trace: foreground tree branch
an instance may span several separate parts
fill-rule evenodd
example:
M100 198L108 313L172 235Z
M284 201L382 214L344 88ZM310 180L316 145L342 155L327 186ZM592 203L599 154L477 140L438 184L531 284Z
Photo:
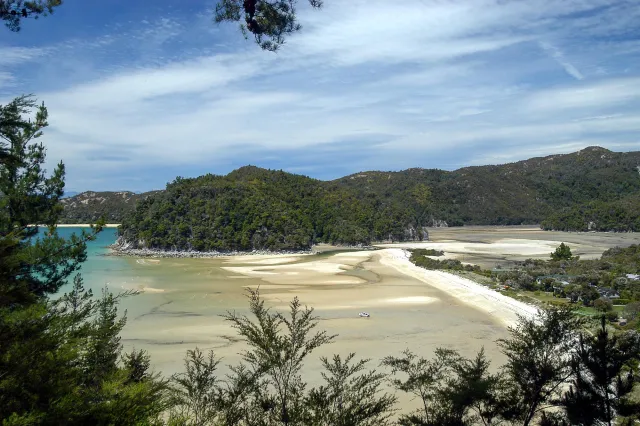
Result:
M297 22L296 7L299 0L221 0L216 6L214 19L216 23L225 22L241 22L240 27L246 39L249 33L253 34L256 42L263 50L276 51L284 44L288 36L298 31L303 27ZM323 0L308 0L312 8L322 8Z

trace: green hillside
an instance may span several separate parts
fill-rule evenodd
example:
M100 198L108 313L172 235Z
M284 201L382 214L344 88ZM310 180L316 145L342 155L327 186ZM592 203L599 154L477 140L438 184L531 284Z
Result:
M594 202L616 204L618 200L634 195L640 195L640 152L616 153L597 147L590 147L575 153L542 157L496 166L469 167L450 172L434 170L414 169L398 172L363 172L337 180L341 185L355 190L360 198L377 195L397 204L407 204L411 202L411 189L420 184L427 185L432 191L432 218L448 221L448 225L515 224L536 224L559 211ZM586 224L591 220L598 222L600 215L592 218L584 218Z
M65 222L92 222L104 214L109 222L122 222L121 237L136 247L184 250L201 250L301 249L320 242L351 245L368 244L373 241L403 241L423 238L424 226L543 224L544 229L619 231L640 230L640 152L616 153L595 146L572 154L547 156L503 165L470 167L452 171L416 168L398 172L362 172L332 181L323 181L279 171L266 170L251 166L241 168L225 176L209 175L191 179L178 178L163 191L136 195L131 193L87 193L65 199Z
M551 214L541 223L541 227L546 230L577 231L607 231L626 232L631 231L640 232L640 194L636 193L613 201L605 201L595 200L587 203L565 208Z
M318 242L338 244L367 244L373 240L402 240L416 237L404 225L408 223L406 209L396 209L379 204L376 199L358 200L352 191L303 176L246 166L225 176L208 175L193 179L178 178L163 192L139 202L135 211L123 220L120 232L123 239L140 247L159 249L213 251L264 249L276 250L289 249L305 249Z

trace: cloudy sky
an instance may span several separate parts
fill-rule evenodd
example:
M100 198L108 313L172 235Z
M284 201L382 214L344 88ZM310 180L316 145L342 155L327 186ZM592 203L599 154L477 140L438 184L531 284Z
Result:
M463 166L509 162L545 154L572 152L594 144L618 151L640 150L640 5L634 0L326 0L322 11L311 10L302 0L298 15L303 27L277 54L261 51L252 41L245 41L234 23L218 26L212 22L213 1L187 0L114 0L104 1L66 0L53 16L24 24L21 33L0 32L0 104L21 93L33 93L49 107L50 123L44 138L50 161L63 160L67 167L67 190L145 190L161 188L177 176L189 177L209 173L224 174L244 164L281 169L327 180L363 170L396 170L413 167L455 169Z

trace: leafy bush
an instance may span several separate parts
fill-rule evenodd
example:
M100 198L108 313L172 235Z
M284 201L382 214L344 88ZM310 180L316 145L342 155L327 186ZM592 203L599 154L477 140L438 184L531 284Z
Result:
M561 243L560 246L557 247L555 251L551 253L551 259L555 261L567 260L571 260L573 256L572 255L571 250L569 246L564 244L565 243Z
M416 265L423 268L433 270L449 270L456 271L481 272L481 268L476 265L464 264L460 261L456 259L446 259L442 260L430 259L430 254L424 255L425 250L417 249L411 251L410 261Z
M433 249L416 249L412 251L420 256L442 256L444 255L444 251L437 250Z
M600 298L593 302L593 308L601 312L605 313L613 310L613 305L610 299Z

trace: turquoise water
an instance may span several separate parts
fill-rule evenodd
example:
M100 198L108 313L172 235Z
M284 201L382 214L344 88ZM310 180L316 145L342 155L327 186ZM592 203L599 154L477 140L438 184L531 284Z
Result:
M109 246L115 242L118 231L112 227L102 230L95 241L87 242L87 258L80 270L86 289L91 289L95 297L99 297L104 288L115 295L128 290L141 290L139 294L121 298L118 311L127 318L127 323L121 335L125 351L134 348L147 350L152 355L155 368L169 374L182 370L182 359L186 350L196 346L209 347L213 345L228 346L228 341L215 331L221 326L222 320L219 316L229 310L246 309L243 285L255 283L260 279L229 279L237 274L225 271L220 266L234 263L224 259L154 259L131 257L108 256ZM58 228L60 236L69 238L73 233L80 234L85 227ZM59 295L69 291L73 281L70 276L69 282L61 288Z
M105 256L116 237L116 230L112 228L103 231L94 242L88 242L88 258L80 270L86 287L99 297L103 288L115 294L128 290L140 290L139 294L121 299L119 309L121 315L126 313L127 323L121 334L124 350L139 349L147 350L151 356L154 370L167 375L183 371L183 358L187 350L197 347L205 351L212 349L230 365L240 361L239 353L247 347L221 315L231 311L248 314L245 288L259 285L270 306L285 307L294 296L299 296L303 303L318 307L317 313L322 319L321 328L331 334L340 334L336 344L318 349L318 357L355 351L364 356L379 359L393 352L393 347L404 348L410 345L416 350L446 345L459 349L468 357L485 344L489 356L499 356L498 348L486 346L490 339L504 337L505 330L483 313L461 305L438 291L381 263L373 257L354 270L350 265L354 262L363 262L367 257L335 259L335 253L307 257L280 265L272 259L246 257L200 259L170 258L155 259L132 257ZM418 307L385 302L401 296L434 298L439 301ZM310 377L318 378L321 365L317 357L309 363ZM66 237L83 230L79 228L59 228L60 235ZM363 321L356 315L361 309L374 313L371 320ZM70 283L60 291L68 291Z
M89 288L93 290L94 294L98 295L103 287L114 280L119 281L119 276L125 276L130 268L129 263L126 259L112 256L104 256L108 251L107 247L115 242L117 237L117 229L113 228L106 228L99 234L95 240L87 243L87 261L83 263L80 272L83 277L85 284L85 288ZM90 228L76 227L66 227L64 228L58 228L58 232L61 237L68 238L74 233L80 235L83 229L88 230ZM61 293L67 291L71 284L69 283L61 289Z

